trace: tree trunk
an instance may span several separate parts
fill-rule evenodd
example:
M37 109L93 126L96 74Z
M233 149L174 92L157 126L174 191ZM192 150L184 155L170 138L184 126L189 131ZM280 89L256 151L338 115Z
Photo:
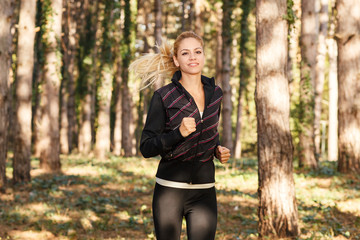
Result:
M8 120L8 103L9 95L9 71L11 59L11 43L12 37L10 29L11 27L11 20L13 16L14 0L6 0L2 2L0 10L0 54L0 119L0 191L4 191L6 183L6 170L7 148L7 142Z
M283 0L279 1L275 0L256 0L256 34L257 38L256 43L256 88L255 97L257 116L258 145L259 207L258 211L259 219L259 233L260 237L296 237L299 233L297 209L295 195L295 189L293 175L293 147L289 124L289 95L287 75L287 56L288 52L287 33L288 32L287 21L282 17L286 15L287 7L287 1Z
M216 20L217 23L216 28L216 71L216 79L215 79L217 83L218 84L222 82L221 79L222 59L222 45L223 47L222 40L222 14L223 16L222 8L220 4L221 3L217 3L215 7L216 8L216 12L215 13L217 17Z
M155 38L155 42L157 45L161 45L162 41L162 9L161 0L156 0L154 1L155 5Z
M232 9L235 3L231 0L224 0L223 3L222 36L223 45L222 46L222 60L223 58L222 67L222 78L221 76L223 94L222 117L222 124L223 128L222 137L222 145L230 149L231 153L233 153L232 128L232 121L231 117L232 111L232 103L231 96L232 98L230 81L231 65L231 54L232 44L231 25Z
M321 138L321 127L320 125L322 109L322 96L324 87L325 75L325 69L327 48L326 43L328 23L329 19L328 12L328 0L321 0L320 3L320 15L319 13L320 26L317 50L316 62L315 95L314 100L315 104L314 109L314 133L315 153L317 158L320 158L321 154L320 146Z
M315 156L314 129L314 83L316 75L315 67L316 65L316 53L318 29L317 16L315 9L315 0L302 0L301 33L301 38L300 42L301 48L301 69L300 92L300 110L301 108L300 119L301 129L299 139L299 145L300 149L299 162L299 167L305 167L318 168L318 162Z
M110 113L112 90L113 71L113 67L111 47L113 40L111 37L112 36L111 27L113 23L113 19L112 8L113 5L112 0L106 0L105 5L104 18L102 24L103 29L102 40L101 59L102 61L101 78L99 86L97 90L98 110L98 127L96 133L95 154L97 158L101 159L105 159L107 154L110 152L110 131Z
M122 76L122 58L120 49L120 45L122 40L123 32L122 33L123 22L120 15L119 19L115 19L115 28L118 30L114 33L115 47L115 56L116 70L114 80L114 88L113 92L114 106L114 124L112 136L112 144L113 148L112 151L115 156L120 156L122 147L122 135L121 130L122 121L121 123L122 113L122 98L121 94ZM142 33L137 32L140 36L136 37L141 38L144 40L144 47L148 47L147 37L148 27L148 12L150 8L150 2L139 0L138 3L138 15L137 22L140 22L145 25L145 31L141 32ZM141 22L142 19L145 22Z
M154 1L155 15L155 44L159 46L162 44L162 9L161 0L156 0ZM154 84L155 91L157 89L158 89L163 86L164 82L164 80L160 78ZM159 51L155 46L155 52L158 53Z
M335 29L334 16L332 16L331 19L329 34L330 36L327 41L329 61L329 106L328 135L328 161L338 161L338 114L337 116L338 110L338 90L337 67L337 46L336 42L334 38L335 33Z
M87 155L90 153L92 146L93 133L92 116L94 100L93 100L95 93L97 59L98 46L96 43L96 39L100 38L100 31L98 25L100 25L98 9L99 11L99 1L92 1L92 8L84 4L80 11L82 12L86 11L87 14L81 14L79 19L91 19L89 25L77 31L81 33L81 37L80 41L85 45L87 42L87 46L82 59L82 71L79 71L80 76L78 84L82 86L83 92L81 97L80 121L78 143L80 153ZM77 27L82 25L78 22ZM83 59L87 59L90 61L83 61Z
M63 44L61 45L65 46L63 50L64 51L63 60L64 68L64 72L63 77L61 81L60 92L61 92L60 97L60 102L61 100L60 107L60 153L64 154L68 154L70 149L69 129L68 108L69 95L67 90L67 86L69 81L69 77L67 73L67 70L69 66L69 59L68 55L70 51L68 50L69 44L69 25L70 5L71 5L70 1L64 1L64 7L66 10L63 14L63 23L64 21L63 27L64 31Z
M106 159L106 154L110 152L110 112L112 88L112 80L113 76L112 73L112 69L107 63L103 70L102 68L101 84L98 90L98 101L99 106L98 115L98 127L96 132L96 136L95 153L96 157L100 159Z
M205 7L204 4L205 4L203 0L199 0L195 1L195 25L194 30L195 28L195 33L202 37L203 37L204 32L203 25L203 21L202 16L203 18L203 12Z
M63 120L65 124L64 128L61 124L61 132L63 132L61 139L61 152L66 154L72 151L72 150L77 144L75 140L77 139L76 109L75 102L75 79L78 72L76 68L75 61L75 57L77 41L76 36L77 27L76 10L76 2L73 0L67 2L66 6L65 19L65 37L66 49L64 49L64 70L64 79L66 84L64 84L63 88L64 96L62 93L62 99L64 100L62 106L62 112L61 122L62 124Z
M32 81L34 61L35 24L36 6L36 0L22 0L20 6L20 10L18 34L17 61L16 102L15 133L14 155L13 162L13 183L30 181L31 140L31 136L32 132L30 119L32 118Z
M61 102L60 107L61 105L60 112L60 152L63 154L68 154L69 152L70 146L69 137L68 132L69 134L69 128L68 109L68 105L69 95L67 91L67 87L69 79L65 75L61 82L60 91L61 91L60 100ZM66 67L67 63L67 61L66 59L64 64Z
M359 26L360 18L360 1L356 0L337 0L336 4L338 25L336 34L338 46L338 64L339 96L338 100L339 134L339 155L338 170L343 173L353 172L360 173L360 93L360 30Z
M243 10L240 22L241 28L241 33L239 50L240 54L240 62L239 66L240 72L240 76L238 96L237 118L236 125L236 134L234 142L234 158L241 158L241 138L242 118L243 100L242 93L247 84L247 79L249 76L249 70L246 64L246 58L248 55L248 50L246 46L249 38L250 33L248 25L248 17L250 13L250 0L245 0L242 2L241 9Z
M78 137L78 128L76 116L75 90L75 80L78 76L78 72L77 65L75 59L77 43L77 32L76 34L77 26L77 21L76 2L77 1L73 0L70 11L69 43L68 48L69 65L67 73L69 81L67 86L69 95L68 108L69 130L69 142L70 152L77 147L78 143L77 141Z
M10 127L12 122L13 123L14 123L16 118L15 113L16 104L15 99L15 91L16 93L15 84L15 75L14 70L16 71L17 70L13 68L13 60L11 56L10 60L9 71L8 84L9 88L8 109L8 123ZM14 2L13 11L13 16L10 21L11 21L11 29L10 27L12 41L11 48L9 51L13 54L16 50L17 46L17 37L14 37L17 32L17 25L19 18L20 5L20 1L19 0L15 0ZM14 149L14 143L15 129L11 127L8 128L7 139L7 151L13 151Z
M41 115L39 131L40 147L40 167L46 170L53 171L60 171L61 166L60 159L59 113L59 100L61 65L60 42L61 38L62 0L53 0L48 7L50 8L52 14L46 15L46 37L44 36L45 53L44 80L42 84L42 90L40 102ZM49 4L48 2L44 2L44 4Z
M128 86L128 68L130 61L131 54L131 50L130 46L131 42L130 36L131 24L130 0L125 0L125 19L123 33L125 48L125 52L122 59L122 95L121 93L122 99L122 145L124 152L124 157L129 157L133 155L132 134L131 130L130 130L132 118L131 93Z
M123 70L123 75L122 94L121 92L122 100L122 120L121 118L122 126L121 124L122 129L121 134L122 132L122 147L124 151L124 155L125 157L129 157L133 155L132 148L133 148L132 143L132 135L130 130L132 117L131 98L131 94L128 87L127 83L128 82L124 83L127 78L128 74L127 72L127 68Z
M181 0L182 9L181 20L181 30L183 33L186 29L186 23L185 12L186 4L187 0Z
M114 148L113 152L116 156L120 156L121 155L122 141L122 98L121 91L122 79L121 75L122 71L121 65L120 63L121 59L118 59L117 70L116 76L115 95L116 93L115 102L115 116L114 137Z

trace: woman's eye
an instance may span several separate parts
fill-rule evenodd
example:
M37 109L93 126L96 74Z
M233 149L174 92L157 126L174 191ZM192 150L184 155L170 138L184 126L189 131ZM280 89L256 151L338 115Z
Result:
M203 53L200 51L195 52L198 54L199 54Z
M187 52L183 52L182 55L184 56L188 54Z

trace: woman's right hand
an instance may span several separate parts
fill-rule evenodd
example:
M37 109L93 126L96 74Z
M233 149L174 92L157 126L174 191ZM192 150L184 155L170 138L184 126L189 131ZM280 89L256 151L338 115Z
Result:
M195 118L189 117L184 117L182 120L181 124L179 128L180 132L183 137L187 137L188 136L192 133L196 131L196 125Z

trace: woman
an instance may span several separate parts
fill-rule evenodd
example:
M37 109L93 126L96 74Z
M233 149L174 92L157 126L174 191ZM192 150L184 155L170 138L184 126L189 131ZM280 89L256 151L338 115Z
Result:
M215 187L215 169L213 161L214 156L218 158L221 163L226 163L230 156L230 150L219 145L218 127L222 94L221 89L215 85L214 78L208 78L201 75L204 64L204 46L202 38L192 32L184 32L174 41L173 56L169 46L164 43L159 54L143 56L131 65L131 69L146 81L151 81L148 85L153 83L161 75L168 73L173 75L171 83L155 91L151 101L145 125L141 136L140 149L144 157L148 158L160 155L161 157L156 176L156 183L153 198L153 214L156 236L158 240L165 240L180 239L182 220L185 216L186 222L188 239L197 240L209 240L215 238L217 219L217 207Z

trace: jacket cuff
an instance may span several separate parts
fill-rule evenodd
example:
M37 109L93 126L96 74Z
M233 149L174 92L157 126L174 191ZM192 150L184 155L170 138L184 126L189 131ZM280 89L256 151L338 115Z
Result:
M166 152L170 151L174 145L175 145L179 142L185 139L181 134L179 128L176 129L172 131L167 134L164 134L161 139L161 142L163 147L163 151Z

